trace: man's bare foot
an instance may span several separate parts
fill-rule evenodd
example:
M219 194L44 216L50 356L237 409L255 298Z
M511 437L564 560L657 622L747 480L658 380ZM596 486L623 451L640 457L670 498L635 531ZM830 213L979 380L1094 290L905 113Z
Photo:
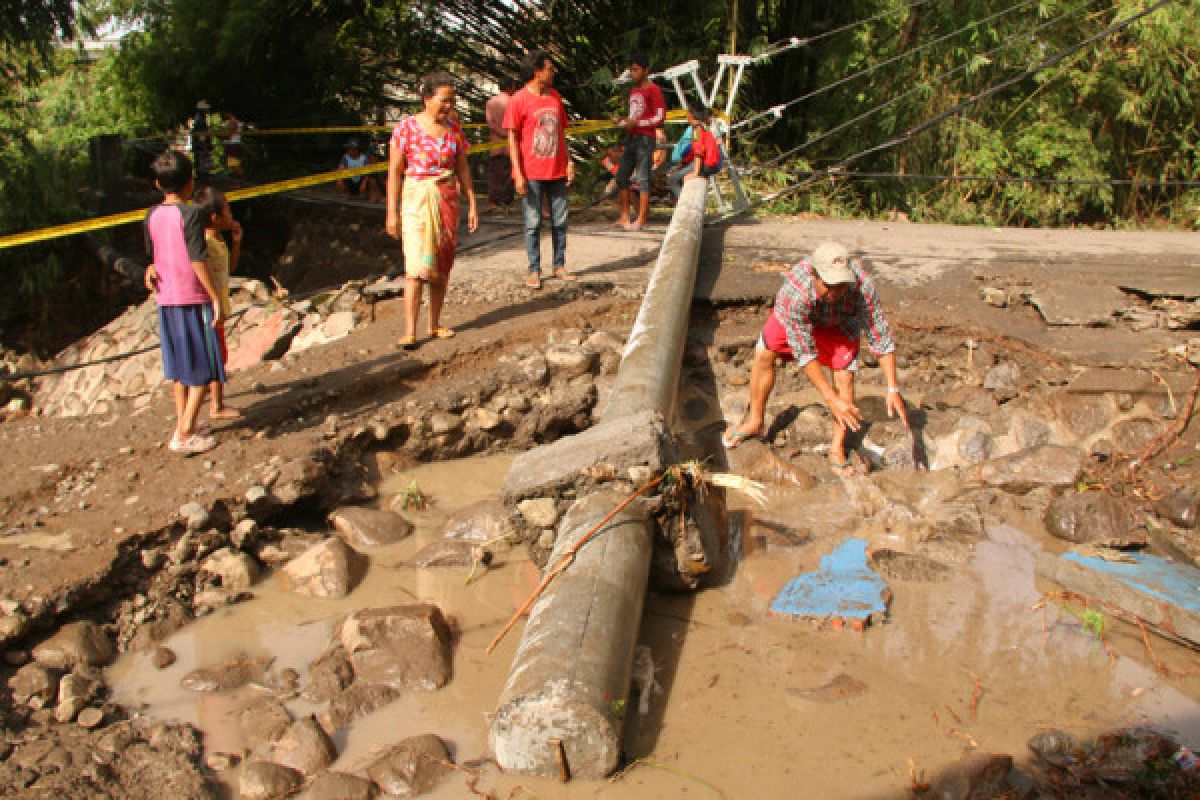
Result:
M855 476L856 472L853 462L846 455L844 450L840 453L836 453L831 450L829 456L831 469L836 476L843 478L850 478Z
M236 409L227 406L216 409L211 409L209 415L210 419L219 420L235 420L243 418L241 412Z

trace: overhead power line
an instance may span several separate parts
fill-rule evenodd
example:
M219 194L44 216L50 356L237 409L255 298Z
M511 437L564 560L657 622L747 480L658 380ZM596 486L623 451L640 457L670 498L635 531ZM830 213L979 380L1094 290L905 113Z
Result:
M1097 33L1044 59L1036 65L996 84L960 102L903 133L878 144L848 156L832 166L815 171L793 184L763 197L744 208L725 215L720 220L732 218L786 195L800 190L818 181L844 171L848 165L874 154L893 149L934 128L965 110L979 104L1010 87L1026 80L1060 63L1071 56L1092 45L1127 28L1134 23L1179 0L1159 0L1143 10L1125 19L1115 22Z

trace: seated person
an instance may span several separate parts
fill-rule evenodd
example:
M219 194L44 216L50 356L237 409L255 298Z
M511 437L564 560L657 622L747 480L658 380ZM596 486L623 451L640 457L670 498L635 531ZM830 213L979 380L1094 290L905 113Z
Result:
M680 165L671 172L668 182L672 196L677 201L681 193L685 180L705 179L718 173L722 166L722 154L718 143L708 127L711 116L709 109L702 107L693 107L689 105L687 112L689 127L677 146L675 152L679 157Z

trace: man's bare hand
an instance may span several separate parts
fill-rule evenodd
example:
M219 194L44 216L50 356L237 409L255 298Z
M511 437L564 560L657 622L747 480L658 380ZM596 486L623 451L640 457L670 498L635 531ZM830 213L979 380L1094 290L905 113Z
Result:
M857 431L861 428L862 413L855 404L835 395L827 399L827 405L837 423L846 427L853 431Z
M158 275L154 264L150 264L146 269L144 275L144 283L147 290L151 292L157 291L158 279Z
M906 404L900 392L896 392L888 391L886 405L889 418L898 416L906 429L910 427Z

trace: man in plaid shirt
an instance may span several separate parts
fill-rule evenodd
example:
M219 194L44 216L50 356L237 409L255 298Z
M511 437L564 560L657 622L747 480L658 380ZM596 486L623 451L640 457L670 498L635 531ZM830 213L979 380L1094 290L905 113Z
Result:
M750 381L750 407L742 424L728 429L722 439L728 449L763 433L765 408L774 385L777 360L795 361L818 391L836 421L829 455L834 472L844 477L853 473L845 448L847 430L859 430L862 416L855 403L854 376L858 369L859 340L865 334L869 349L878 357L887 382L887 408L889 416L899 415L907 428L907 410L899 388L895 359L895 345L872 280L857 262L850 259L847 249L839 243L827 242L816 249L811 260L802 260L793 267L779 292L758 341ZM823 366L832 372L832 383L826 376Z

